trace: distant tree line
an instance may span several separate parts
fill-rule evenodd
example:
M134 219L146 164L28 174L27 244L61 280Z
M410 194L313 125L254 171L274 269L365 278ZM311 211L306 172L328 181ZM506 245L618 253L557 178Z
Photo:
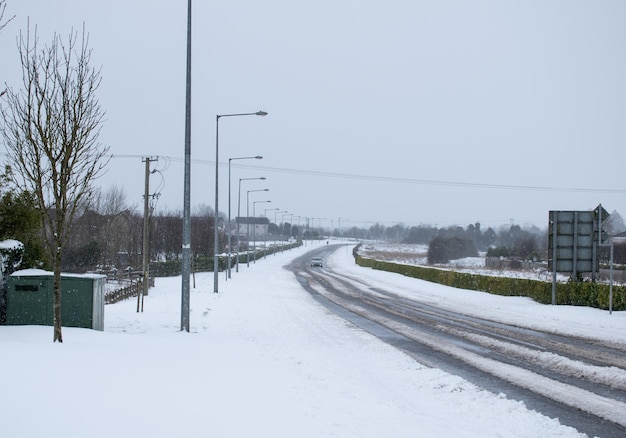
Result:
M136 207L128 204L123 190L114 186L107 192L99 192L95 198L97 200L76 219L63 262L64 269L71 272L83 272L92 270L113 271L137 271L142 269L142 259L144 214ZM182 238L182 212L163 211L155 213L153 206L149 214L149 241L150 261L171 261L181 258ZM214 214L212 210L207 208L197 208L191 214L191 246L194 257L202 257L213 256L213 247ZM224 246L224 240L220 235L220 244Z
M527 260L546 260L548 245L547 229L542 230L535 226L523 227L513 224L495 229L491 227L483 230L479 222L462 227L457 225L441 228L429 225L406 227L400 224L389 227L379 224L372 225L367 229L359 229L355 227L344 231L335 229L335 234L353 238L392 241L408 244L420 244L429 246L428 257L428 262L432 264L439 263L446 263L451 260L478 255L482 251L489 257L506 257ZM614 210L604 227L606 232L613 236L626 230L623 219L618 212ZM614 262L620 264L626 264L626 242L614 244ZM608 248L602 248L599 252L602 261L608 261Z
M114 186L105 192L99 191L94 196L94 202L82 211L74 224L72 234L64 255L63 268L69 272L83 272L97 270L108 271L138 271L142 269L143 228L144 222L143 212L128 203L124 189ZM149 220L149 239L150 262L175 262L181 259L183 211L156 210L152 205ZM191 213L191 235L192 265L209 266L206 259L212 259L215 227L215 213L212 208L203 205L193 209ZM301 226L287 222L277 225L270 222L269 233L277 239L284 240L303 236L304 231ZM225 214L220 213L217 224L219 252L227 252L228 238ZM232 233L231 243L235 248L236 226L233 220L230 229ZM247 245L246 238L242 237L241 248L245 249Z
M547 251L547 230L516 225L482 229L480 223L458 226L440 227L425 225L407 227L399 223L390 227L376 223L368 227L336 228L332 231L314 227L303 220L298 223L269 223L269 233L275 240L299 239L318 239L329 235L360 240L377 240L429 246L428 259L430 263L445 263L452 260L484 253L488 256L543 260ZM79 211L63 256L63 270L67 272L84 272L96 270L138 271L142 269L143 212L129 203L123 189L114 186L105 191L96 188L91 204ZM43 249L39 212L30 195L9 189L0 182L0 239L17 239L25 244L24 267L50 268ZM154 206L150 213L150 262L175 262L181 258L182 234L182 211L155 211ZM191 215L191 246L194 260L212 258L215 217L214 210L207 206L194 208ZM227 250L226 218L220 213L218 224L220 252ZM626 263L626 243L615 245L614 258L616 263ZM618 213L614 212L612 235L624 228ZM601 253L602 260L607 259L604 248ZM244 237L241 248L246 246Z
M522 228L518 225L503 226L497 230L491 227L483 230L478 222L464 227L456 225L441 228L430 225L423 225L407 227L400 224L389 227L379 224L373 225L367 229L350 228L344 231L335 230L335 234L353 238L389 241L407 244L429 245L428 259L430 263L446 263L451 260L478 255L479 252L485 252L490 256L501 256L527 258L541 258L547 247L547 232L535 227Z

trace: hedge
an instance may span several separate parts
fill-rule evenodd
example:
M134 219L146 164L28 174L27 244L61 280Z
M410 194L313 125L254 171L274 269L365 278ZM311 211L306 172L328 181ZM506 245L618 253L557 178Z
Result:
M150 262L150 275L156 277L165 277L181 275L182 263L181 259L176 259L160 262ZM191 268L193 272L212 272L214 267L214 261L213 257L201 256L191 259ZM301 241L278 247L270 247L266 249L257 249L256 254L256 259L260 259L267 255L297 247L301 245ZM226 255L218 258L218 271L224 271L227 267L228 263ZM238 255L240 264L247 264L247 255L245 252ZM236 265L237 255L231 254L231 268ZM254 254L250 250L250 260L254 260Z
M538 303L547 304L552 304L552 283L537 280L490 276L458 272L446 270L381 261L362 257L355 250L354 255L356 263L360 266L385 271L457 288L486 292L497 295L529 297ZM609 285L586 282L570 282L566 283L557 283L556 292L556 300L557 304L585 306L603 309L609 309ZM613 285L613 311L626 310L626 287Z

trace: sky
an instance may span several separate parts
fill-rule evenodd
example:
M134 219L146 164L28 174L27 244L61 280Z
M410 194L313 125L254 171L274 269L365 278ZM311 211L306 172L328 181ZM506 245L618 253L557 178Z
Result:
M215 173L216 115L267 111L268 117L223 117L219 123L219 211L228 213L228 159L261 155L263 160L234 160L231 167L231 216L236 216L239 178L268 178L242 181L241 212L245 211L247 190L269 189L268 193L250 193L250 203L258 202L256 212L275 219L276 209L294 214L283 219L320 218L322 226L419 225L449 226L480 222L486 226L531 224L546 228L549 210L591 210L601 203L610 212L626 212L623 170L626 159L626 55L624 51L626 6L622 0L474 1L349 0L312 2L235 0L226 2L194 1L192 35L191 206L215 205ZM143 156L160 157L151 178L151 193L159 193L157 210L182 211L183 199L186 42L187 2L182 0L85 2L77 0L7 0L7 16L17 16L0 34L0 82L19 88L20 70L14 38L30 19L43 43L50 41L54 32L65 35L85 24L93 51L92 64L103 68L99 99L107 117L99 139L113 154L107 174L96 183L106 190L114 184L123 187L131 204L141 207L144 190Z
M180 277L158 278L144 301L144 313L137 313L135 298L106 306L104 331L64 327L62 344L52 344L52 327L32 326L0 326L0 374L5 376L0 406L3 434L13 437L53 436L62 429L64 437L191 436L266 437L413 437L418 430L421 436L455 437L582 438L586 435L527 408L523 402L485 391L459 377L424 365L328 311L305 291L292 273L280 267L323 244L311 244L261 259L222 282L219 294L213 293L213 273L196 273L191 292L191 332L180 332ZM506 297L456 289L355 265L351 245L343 245L324 260L325 265L376 287L393 288L394 292L431 305L528 327L622 343L625 313L580 307L540 305L524 297ZM601 405L606 418L623 423L624 403L611 402L568 385L550 386L551 396L579 401L582 410ZM592 366L557 356L538 353L536 359L623 387L626 382L624 370ZM540 377L514 367L505 368L466 350L462 357L489 372L504 374L519 385L535 387ZM521 355L528 348L517 346Z

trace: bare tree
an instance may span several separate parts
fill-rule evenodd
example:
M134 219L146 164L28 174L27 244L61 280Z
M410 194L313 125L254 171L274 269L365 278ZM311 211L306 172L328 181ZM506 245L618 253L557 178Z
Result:
M2 132L7 148L9 164L14 168L14 182L18 187L35 194L41 214L43 228L54 274L53 342L62 342L61 319L61 286L60 281L62 253L68 238L77 209L91 198L92 183L103 171L107 163L107 149L97 142L104 116L96 96L96 92L101 82L100 71L90 67L91 51L88 47L88 37L83 26L81 39L73 29L65 43L59 35L55 35L50 45L39 49L36 26L32 42L29 23L26 37L20 32L18 46L23 75L23 90L15 91L8 87L5 98L7 105L2 108Z
M127 201L127 194L124 188L113 183L105 192L100 188L95 188L93 191L93 199L92 208L98 213L104 215L115 215L130 208ZM135 209L136 205L131 208Z

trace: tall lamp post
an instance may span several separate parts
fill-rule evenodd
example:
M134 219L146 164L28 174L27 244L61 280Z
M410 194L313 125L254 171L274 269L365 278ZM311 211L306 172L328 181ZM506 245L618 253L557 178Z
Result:
M191 48L192 38L191 25L192 27L192 0L188 0L187 21L186 67L186 88L185 121L184 158L184 178L182 242L182 246L181 251L182 255L181 272L182 276L181 293L181 331L190 332L190 293L191 249L190 242L191 238L190 225L190 179L191 157L191 73L192 69L191 58L192 52Z
M267 217L267 212L270 211L276 211L280 209L278 208L270 208L268 209L264 209L264 216Z
M252 113L244 113L216 115L216 137L215 160L215 207L214 205L215 213L214 236L214 293L218 293L218 277L219 259L218 255L219 249L219 236L217 224L218 223L219 209L218 203L219 197L218 195L219 191L219 180L218 176L219 160L219 122L220 118L225 117L250 116L252 115L261 116L266 116L268 112L260 111Z
M275 220L274 222L278 230L277 218L277 214L280 213L287 213L289 212L285 210L283 211L276 211L275 214ZM275 247L277 246L277 242L275 238L274 248ZM274 254L276 254L276 251L274 251ZM281 244L281 248L282 250L282 246Z
M321 220L325 220L327 218L312 218L312 220L318 219L318 237L319 235L318 241L321 242L322 240L323 231L321 225ZM314 227L314 222L313 225Z
M270 211L277 211L280 209L278 208L272 208L268 209L265 209L264 211L264 215L267 219L267 212ZM268 228L267 232L268 236L267 235L265 240L266 244L266 248L267 246L267 242L268 242L267 238L269 237L269 218L268 220ZM265 252L265 258L267 254L267 249ZM273 251L274 253L274 249L273 247Z
M286 213L282 215L281 220L281 241L282 239L282 235L284 228L284 220L285 216L293 215L292 214L288 212L284 212Z
M255 221L254 227L253 230L253 263L257 262L256 261L256 218L255 207L257 203L271 203L271 200L266 200L264 201L254 201L253 204L253 217Z
M261 159L264 157L256 155L256 156L229 158L228 165L228 222L227 226L228 236L228 261L226 273L226 279L231 279L231 261L232 257L231 240L231 235L232 233L230 229L231 223L231 163L233 160L256 159Z
M266 177L259 177L255 178L239 178L238 197L238 202L237 217L241 217L240 207L241 195L241 182L248 180L266 180ZM236 272L239 272L239 262L240 240L240 236L239 221L237 224L237 253Z
M247 235L247 241L249 244L249 217L250 219L249 212L249 194L252 192L266 192L270 189L266 188L264 189L252 190L248 190L247 193L247 198L246 202L247 204L246 209ZM247 248L246 255L247 267L249 267L249 248Z
M278 208L271 208L269 209L265 209L264 212L264 217L268 218L267 217L267 212L270 211L277 211L280 209ZM266 247L269 245L267 245L269 234L269 218L268 221L268 226L267 235L265 239ZM265 257L267 254L267 249L265 252ZM272 247L273 251L272 251L273 253L275 249L273 248Z

